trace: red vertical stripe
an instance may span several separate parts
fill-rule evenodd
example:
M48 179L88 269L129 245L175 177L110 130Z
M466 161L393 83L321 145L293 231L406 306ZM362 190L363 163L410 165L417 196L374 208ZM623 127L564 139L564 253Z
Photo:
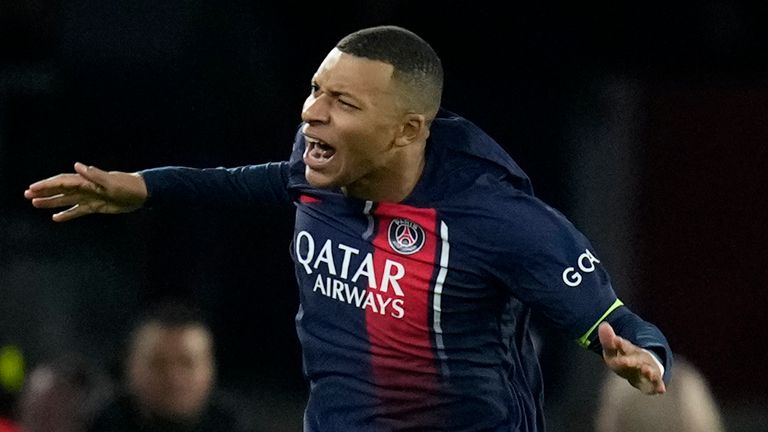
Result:
M402 301L403 316L399 319L390 312L396 311L390 305L387 311L376 311L366 308L366 325L371 348L374 378L382 392L381 397L388 399L394 398L405 402L409 400L416 401L435 387L438 372L431 339L431 324L429 320L431 304L431 285L435 267L438 263L437 254L439 234L437 230L436 213L434 209L417 208L398 204L380 203L374 212L378 227L374 240L374 266L376 273L376 287L369 286L368 291L385 300ZM399 253L390 243L390 226L396 219L406 219L418 225L423 231L423 244L419 250L410 254ZM406 272L397 282L404 295L398 296L391 283L386 292L382 292L382 282L385 276L389 259L389 274L396 275L399 263Z

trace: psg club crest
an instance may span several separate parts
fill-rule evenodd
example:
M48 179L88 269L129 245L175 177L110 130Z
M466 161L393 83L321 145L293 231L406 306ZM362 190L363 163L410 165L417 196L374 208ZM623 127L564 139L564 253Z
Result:
M407 219L397 218L391 221L388 228L388 238L390 246L397 252L404 255L408 255L416 253L423 247L425 240L425 233L422 227L415 223Z

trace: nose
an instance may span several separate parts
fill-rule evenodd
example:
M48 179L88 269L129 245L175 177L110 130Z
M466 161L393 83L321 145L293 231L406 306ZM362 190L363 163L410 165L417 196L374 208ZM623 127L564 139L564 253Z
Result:
M310 95L306 100L303 106L302 113L302 120L307 123L311 124L316 123L327 123L329 119L328 111L328 98L321 94L318 96Z

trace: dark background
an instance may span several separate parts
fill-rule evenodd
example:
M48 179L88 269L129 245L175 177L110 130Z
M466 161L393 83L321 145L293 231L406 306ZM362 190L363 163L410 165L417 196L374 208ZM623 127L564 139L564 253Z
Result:
M435 47L446 67L445 107L468 117L495 137L530 175L538 196L565 213L593 242L621 297L644 317L660 325L674 349L700 367L711 384L731 430L755 430L768 411L767 331L768 245L768 150L768 7L766 3L698 2L694 5L541 2L537 6L509 4L503 10L476 2L348 1L316 3L191 0L148 1L0 0L0 343L21 346L29 365L69 350L82 351L113 370L128 321L146 304L171 295L201 304L215 328L222 384L251 396L272 430L298 431L306 391L293 324L297 298L288 251L292 225L291 208L145 210L122 216L95 216L60 225L50 222L50 212L33 209L21 196L28 183L70 170L75 160L122 172L169 164L199 167L244 165L287 158L312 73L339 38L364 26L394 23L416 31ZM589 430L589 420L576 425L567 420L591 410L601 361L544 328L543 357L551 430Z

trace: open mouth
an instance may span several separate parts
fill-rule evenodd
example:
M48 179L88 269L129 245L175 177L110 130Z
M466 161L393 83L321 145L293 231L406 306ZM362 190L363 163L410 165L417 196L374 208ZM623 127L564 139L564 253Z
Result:
M305 148L304 157L305 163L312 165L319 165L328 162L333 157L336 152L335 148L324 142L318 139L307 136L305 136L306 150Z

